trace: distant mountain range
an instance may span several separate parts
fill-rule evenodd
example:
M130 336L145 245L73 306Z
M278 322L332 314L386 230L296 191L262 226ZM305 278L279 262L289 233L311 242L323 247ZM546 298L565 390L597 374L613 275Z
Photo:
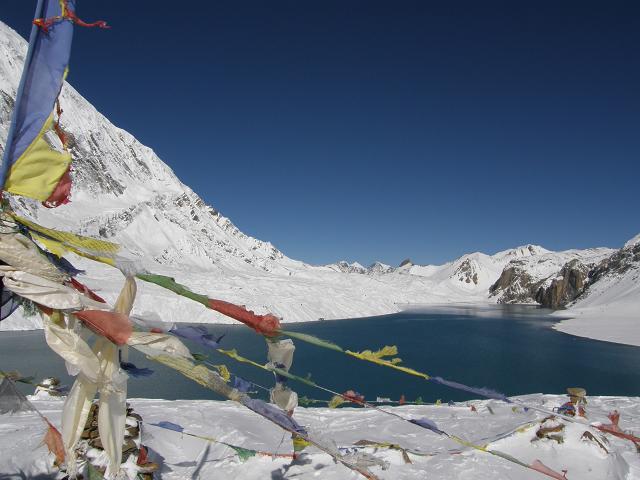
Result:
M53 209L44 209L35 202L22 198L11 198L13 207L22 214L44 225L110 240L125 246L134 261L150 270L171 275L197 291L248 306L260 313L270 311L288 321L359 317L395 312L406 304L481 303L537 303L555 308L581 301L602 290L613 291L622 279L638 293L639 249L637 237L620 250L605 248L552 252L536 245L527 245L493 254L471 253L443 265L415 265L408 259L397 268L377 262L368 267L345 261L323 266L315 266L289 258L270 243L253 238L241 232L233 223L181 182L150 148L143 145L127 132L113 125L69 85L65 85L61 97L63 112L61 124L69 139L69 148L74 159L72 203ZM3 151L27 44L17 33L0 22L0 156ZM226 318L153 286L143 285L136 306L137 311L154 310L166 320L181 321L224 322ZM118 271L77 258L73 262L88 271L84 281L110 300L114 300L123 278ZM7 319L0 328L38 327L38 320L22 319L18 313L17 320ZM60 148L57 136L49 135L49 144Z

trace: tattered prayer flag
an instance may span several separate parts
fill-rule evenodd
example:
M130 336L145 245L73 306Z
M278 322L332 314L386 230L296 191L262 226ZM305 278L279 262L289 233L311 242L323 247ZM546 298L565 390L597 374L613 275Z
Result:
M266 336L276 336L280 327L279 319L275 316L271 314L262 315L258 315L244 307L220 300L210 299L207 306L212 309L241 322Z
M208 307L208 297L195 293L185 286L178 283L172 278L167 276L155 274L145 274L137 274L136 277L144 281L155 284L172 291L177 294L193 300L207 307Z
M66 259L46 250L39 248L40 252L46 256L48 260L56 266L60 270L66 273L71 277L74 277L85 272L84 270L80 270L76 268Z
M209 348L216 349L220 346L220 342L224 335L222 335L217 338L210 334L206 328L202 326L183 326L181 327L173 327L169 332L186 339L194 341Z
M535 470L544 474L552 478L559 480L567 480L566 474L567 470L563 470L561 474L544 465L540 460L535 460L530 466L531 469Z
M46 422L48 427L44 437L43 442L47 447L50 453L53 453L55 457L57 465L63 465L65 458L65 454L63 441L60 432L47 420Z
M12 414L17 412L32 411L37 411L33 404L28 400L24 394L17 389L12 378L12 374L4 374L0 383L0 415L9 413Z
M71 278L70 282L73 287L77 290L83 293L93 300L102 303L106 303L106 301L101 297L94 292L83 284L79 282L75 279ZM63 260L65 259L60 259Z
M57 246L58 253L68 249L81 256L112 265L114 265L113 257L119 252L120 246L114 243L59 230L44 227L11 212L11 216L19 223L28 229L31 233L36 232L37 240L45 245L50 251L53 245Z
M531 468L530 465L529 465L506 453L496 450L490 450L482 448L481 449L481 450L491 454L492 455L502 458L513 463L527 468Z
M603 432L608 433L617 437L625 439L632 441L635 445L640 445L640 438L632 434L623 432L617 425L608 424L610 425L604 425L596 426L597 429Z
M281 330L280 333L287 336L324 348L344 353L344 351L342 348L334 343L311 335L298 332L294 332L285 330Z
M207 296L195 293L185 286L178 283L173 278L166 276L154 274L138 274L137 277L142 280L161 286L172 291L177 294L191 299L209 308L241 322L266 336L274 336L278 335L280 326L279 319L272 314L258 315L242 306L239 306L225 301L214 299L209 299Z
M383 357L397 354L397 347L393 346L386 346L382 349L374 352L370 350L366 350L362 352L355 352L348 350L345 351L346 354L362 360L368 361L374 363L407 373L411 375L420 377L426 380L430 378L427 374L418 371L411 368L399 365L402 359L396 358L387 359Z
M61 153L51 149L43 136L53 125L53 115L54 105L62 86L69 61L73 32L73 23L69 21L61 21L52 26L46 33L34 24L31 32L29 46L17 95L2 162L2 172L0 181L3 190L44 202L48 199L67 170L71 161L71 156L66 152ZM40 0L34 18L48 18L62 15L62 6L60 0ZM71 9L75 9L75 1L69 0L68 4Z
M89 462L87 462L87 470L88 476L87 480L104 480L104 477L102 473L95 467Z
M612 411L614 412L611 412L607 415L612 424L613 425L618 426L620 417L620 413L616 410Z
M329 409L330 408L336 408L341 405L348 402L344 399L342 395L336 395L331 398L331 399L328 404Z
M5 288L4 287L3 279L0 277L0 322L12 314L20 305L20 297L11 291Z
M87 327L96 333L106 338L117 345L124 345L130 337L133 330L127 315L118 313L98 310L83 310L75 313L75 316L81 320Z
M291 432L299 433L303 435L307 435L305 428L297 423L294 419L288 416L285 412L270 404L258 399L253 399L248 397L244 397L239 401L245 406L251 410L265 417L285 429Z
M311 443L298 435L294 435L292 441L295 453L298 453L302 451L311 444Z
M153 374L153 370L145 367L143 368L136 367L133 363L125 362L121 362L120 365L122 369L126 371L128 375L136 378L141 377L147 377Z
M444 379L441 377L430 377L430 381L435 383L453 388L459 390L465 391L479 395L488 398L495 399L503 401L507 403L512 403L505 395L501 393L485 387L472 387L456 382Z
M250 391L251 387L251 382L247 381L240 377L234 375L233 380L233 387L240 391L245 393Z
M440 430L435 423L431 420L424 417L420 419L410 419L409 421L414 424L426 429L430 430L437 434L441 435L445 434L446 435L444 431Z
M97 27L107 29L111 27L104 21L100 20L90 23L85 22L76 15L75 10L70 7L72 7L71 0L59 0L61 11L60 15L41 17L34 19L33 23L44 32L48 33L52 27L60 22L67 20L82 27Z
M226 443L223 444L233 449L240 459L241 461L245 461L255 456L258 452L254 450L248 449L234 445Z
M365 403L365 399L364 395L363 395L358 392L353 390L349 390L342 394L343 398L354 403L359 404L361 405Z
M229 382L231 378L231 374L230 372L226 366L221 364L222 365L210 365L217 370L219 374L225 382Z
M159 421L161 422L154 423L150 423L150 426L151 425L181 433L185 430L184 429L181 425L177 424L167 421Z
M0 370L0 379L4 379L4 377L8 377L11 381L23 383L33 385L35 378L34 376L24 377L17 371L5 372Z

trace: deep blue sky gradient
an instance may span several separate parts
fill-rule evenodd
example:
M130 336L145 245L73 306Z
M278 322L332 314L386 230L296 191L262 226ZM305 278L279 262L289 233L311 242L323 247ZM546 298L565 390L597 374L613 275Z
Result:
M640 2L632 1L451 1L272 0L161 2L146 0L79 1L78 15L86 20L105 19L114 27L110 30L76 29L69 81L112 122L127 130L158 153L188 185L250 235L272 242L289 256L314 263L326 263L342 259L397 264L407 256L420 263L443 262L470 251L492 252L526 243L535 243L551 249L618 246L640 231L640 164ZM0 19L27 37L36 0L1 0Z

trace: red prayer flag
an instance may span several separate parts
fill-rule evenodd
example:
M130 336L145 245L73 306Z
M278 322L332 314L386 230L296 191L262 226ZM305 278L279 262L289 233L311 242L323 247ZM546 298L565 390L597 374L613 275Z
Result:
M276 336L280 327L280 323L278 318L271 314L261 315L257 315L243 307L227 302L219 300L209 299L209 308L235 319L256 330L257 332L267 336Z
M540 460L535 460L529 467L552 478L559 480L567 480L566 474L566 470L563 470L561 474L544 465Z
M85 310L75 313L76 317L80 319L87 327L96 333L105 337L117 345L125 345L132 333L132 325L127 315L108 311L90 310Z
M48 447L50 453L54 454L56 459L56 463L60 465L64 463L65 457L64 447L62 437L59 431L47 420L46 421L48 427L47 431L43 439L43 443Z

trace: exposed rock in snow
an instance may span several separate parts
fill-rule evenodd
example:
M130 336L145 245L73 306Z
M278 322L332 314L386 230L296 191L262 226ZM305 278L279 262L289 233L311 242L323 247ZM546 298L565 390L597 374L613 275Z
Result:
M360 264L361 263L355 262L349 263L345 261L339 261L338 263L332 264L327 265L327 267L335 271L343 273L349 273L366 274L368 273L368 269Z
M583 293L569 308L568 312L572 319L564 321L555 328L566 333L633 345L640 345L640 243L631 240L622 248L604 260L589 272L588 283Z
M413 264L412 260L408 258L404 260L399 264L399 268L408 267L412 266Z
M548 286L543 285L537 290L535 298L538 303L547 308L556 309L566 305L579 296L584 290L589 268L577 259L573 259L562 267L561 271L553 278Z
M576 269L581 270L593 268L598 263L616 251L604 247L584 250L570 250L562 252L542 251L538 254L511 259L507 264L497 280L489 289L490 296L500 303L542 303L553 308L563 306L573 299L563 287L564 272L568 273L567 282L571 271Z
M640 243L640 232L639 234L635 236L631 239L625 243L624 247L627 248L627 247L631 247L639 243Z

